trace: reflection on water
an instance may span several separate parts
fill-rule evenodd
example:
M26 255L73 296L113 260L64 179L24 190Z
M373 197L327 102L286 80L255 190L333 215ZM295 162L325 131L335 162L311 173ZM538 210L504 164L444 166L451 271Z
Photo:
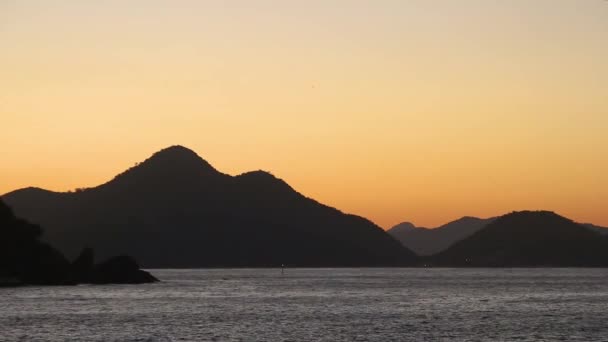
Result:
M5 341L269 341L480 341L485 340L518 341L555 340L572 341L603 341L608 335L608 270L604 269L287 269L283 276L280 269L223 270L156 270L152 272L164 281L158 284L130 286L100 286L0 288L0 340Z

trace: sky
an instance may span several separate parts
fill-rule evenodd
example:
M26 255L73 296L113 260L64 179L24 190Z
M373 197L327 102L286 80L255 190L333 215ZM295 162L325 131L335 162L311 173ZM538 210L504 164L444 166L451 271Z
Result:
M150 0L64 1L0 0L0 194L30 185L60 191L101 184L162 148L178 144L189 147L221 171L233 175L262 168L281 178L301 193L346 212L361 215L386 228L403 221L433 227L465 215L487 217L525 209L549 209L578 221L608 225L608 1L599 0L408 0L342 0L272 1L266 0L170 1Z

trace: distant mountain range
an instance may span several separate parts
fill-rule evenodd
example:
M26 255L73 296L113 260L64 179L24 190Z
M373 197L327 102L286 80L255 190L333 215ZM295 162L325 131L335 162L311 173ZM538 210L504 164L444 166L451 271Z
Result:
M18 215L45 227L47 240L73 259L84 246L93 247L100 258L125 253L134 256L145 268L227 267L298 266L400 266L416 264L417 256L373 223L361 217L346 214L301 195L283 181L264 171L249 172L234 177L219 172L192 151L182 146L174 146L156 153L150 158L99 186L74 192L59 193L36 188L25 188L2 196Z
M256 171L234 176L222 174L188 148L173 146L156 153L150 158L97 187L62 193L35 188L22 189L4 195L2 199L12 207L17 216L42 225L46 232L42 238L73 260L79 255L68 273L73 274L73 269L91 269L92 249L81 250L86 246L93 248L100 259L126 254L134 256L144 268L269 267L285 265L289 267L396 266L608 266L608 229L590 224L579 224L551 212L541 211L514 212L500 217L484 219L465 217L434 229L419 228L410 223L403 223L390 229L388 233L364 218L346 214L301 195L283 181L266 172ZM68 260L40 240L31 245L53 258L65 269ZM109 269L116 269L129 264L133 274L137 274L137 266L132 260L119 260L119 264L110 264ZM5 242L0 252L17 253L11 242ZM34 226L23 225L26 234L38 240ZM91 272L84 272L83 281L103 281L89 277ZM4 216L14 219L12 212Z
M497 219L496 217L485 219L467 216L436 228L430 228L417 227L411 223L405 222L397 225L386 231L391 235L398 240L405 246L413 251L420 256L430 256L444 251L457 242L461 241L472 235ZM581 224L585 227L598 233L608 235L608 228L598 226L591 224Z
M511 213L498 218L470 236L456 243L443 252L427 259L430 264L448 266L505 267L608 267L608 236L597 232L585 226L551 212L543 211L524 211Z
M408 222L402 223L391 228L387 232L402 243L405 246L421 256L427 256L435 254L447 249L450 245L467 237L474 233L495 219L495 218L482 219L473 217L463 217L463 218L453 221L439 227L432 229L414 226L413 224Z

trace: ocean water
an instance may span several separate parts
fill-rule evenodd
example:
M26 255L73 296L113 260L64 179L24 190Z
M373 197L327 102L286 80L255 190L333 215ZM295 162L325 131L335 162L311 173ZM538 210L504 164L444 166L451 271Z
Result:
M277 269L151 270L164 282L151 285L0 288L0 341L608 341L608 269L287 269L284 275Z

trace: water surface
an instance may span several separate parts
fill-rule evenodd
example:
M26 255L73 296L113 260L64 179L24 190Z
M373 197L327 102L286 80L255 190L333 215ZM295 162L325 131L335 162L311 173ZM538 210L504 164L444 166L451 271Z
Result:
M152 270L163 282L158 284L122 286L30 287L0 290L0 341L387 341L606 341L608 337L608 269L288 269L283 276L279 269L218 269L214 270Z

